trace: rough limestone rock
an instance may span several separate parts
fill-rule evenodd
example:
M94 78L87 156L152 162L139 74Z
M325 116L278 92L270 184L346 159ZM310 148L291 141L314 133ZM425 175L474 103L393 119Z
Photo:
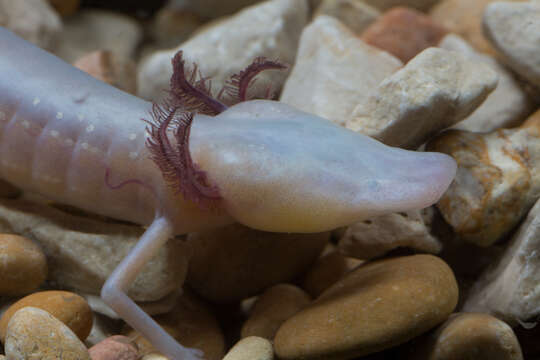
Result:
M520 323L526 325L530 321L534 326L540 314L540 289L538 285L540 281L540 200L534 206L508 245L502 256L493 260L492 266L485 271L478 279L464 305L464 311L473 312L483 312L490 313L506 321L514 327Z
M241 339L226 355L222 360L272 360L274 357L273 347L271 342L266 339L254 336L252 336L245 338Z
M451 269L439 258L429 255L415 255L372 262L357 268L324 292L318 299L285 322L279 329L274 342L276 354L281 359L351 359L386 349L407 341L446 320L457 304L458 294L457 284Z
M468 44L465 40L454 34L449 34L439 43L439 47L447 50L459 52L472 61L482 62L488 65L497 72L499 79L497 87L488 97L485 102L468 117L454 126L455 129L466 130L476 132L490 132L500 128L505 128L517 126L530 114L533 109L532 101L511 72L492 57L478 52Z
M436 48L429 48L420 53L403 68L387 78L381 83L365 104L361 104L354 110L352 119L346 124L348 128L371 136L388 145L414 149L418 147L436 133L464 119L474 111L497 85L497 75L490 67L484 64L469 61L466 57L458 53Z
M511 327L502 321L488 314L474 313L459 313L453 315L435 331L413 343L410 350L413 355L406 358L408 360L460 360L464 359L487 360L522 360L523 356L519 342Z
M484 13L484 27L486 35L493 45L501 54L503 58L510 66L515 71L522 76L525 80L540 88L540 2L531 1L518 3L512 2L496 2L487 6Z
M100 50L110 50L122 57L132 59L136 49L142 39L143 34L141 25L137 22L129 17L118 13L100 10L87 10L78 11L74 16L65 19L64 28L59 38L55 54L67 62L72 63L83 56L93 51Z
M62 24L58 15L50 5L47 0L0 0L0 26L9 29L19 36L33 43L38 46L48 50L54 49L57 44L57 39L62 28Z
M423 13L413 9L405 7L396 7L383 14L362 33L361 37L366 43L384 50L395 56L405 63L409 61L422 51L430 47L436 46L443 37L447 34L447 30L431 19L430 17Z
M11 360L44 359L60 359L91 360L90 356L85 346L71 330L60 321L44 310L32 307L25 307L14 314L8 325L5 347L6 357Z
M363 0L364 2L381 10L387 10L393 7L400 6L405 6L414 8L420 10L425 11L429 9L441 0Z
M312 113L342 125L351 117L352 112L357 105L366 101L369 93L375 87L386 77L401 67L402 63L391 55L366 44L336 19L332 17L321 15L316 18L304 31L301 38L297 61L283 89L281 101L307 112Z
M62 286L98 295L106 279L137 242L145 229L138 226L113 223L84 216L76 216L52 207L22 200L13 200L1 199L0 204L0 231L22 235L37 242L42 248L48 260L49 272L48 279ZM158 254L144 269L128 292L132 298L139 301L150 301L157 300L176 290L182 284L187 272L189 250L181 240L171 240L160 250Z
M177 51L183 50L187 65L191 66L193 62L197 63L202 74L212 80L212 86L215 92L219 91L231 75L240 72L256 58L262 56L272 59L278 59L282 62L290 65L294 64L301 32L308 20L308 6L306 0L291 1L287 0L271 0L245 9L233 16L209 26L175 49L158 52L146 58L140 66L138 76L139 96L149 100L158 100L164 97L164 89L168 89L172 72L171 59ZM268 85L272 84L274 89L281 89L287 75L285 71L268 71L257 77L257 82L260 86L254 95L264 94Z
M359 259L369 259L381 256L394 249L401 247L407 247L412 248L418 251L432 253L439 253L442 248L442 243L430 233L430 229L425 223L420 210L402 212L385 215L356 223L349 227L343 236L339 241L338 246L339 250L345 255Z
M449 154L457 161L458 167L456 178L437 205L443 217L460 237L481 246L490 246L513 228L534 204L540 193L540 110L533 115L519 128L499 130L488 134L484 134L453 130L445 133L428 143L428 149Z
M325 15L334 17L346 26L356 34L360 35L370 24L376 20L380 13L377 9L361 1L355 0L323 0L314 14L315 18L320 15Z

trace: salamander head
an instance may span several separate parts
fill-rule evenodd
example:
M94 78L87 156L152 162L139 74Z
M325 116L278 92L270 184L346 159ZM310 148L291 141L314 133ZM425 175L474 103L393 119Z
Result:
M408 151L386 146L370 138L340 127L326 120L275 101L258 100L241 103L214 117L197 115L193 124L191 138L191 152L195 161L217 187L227 212L240 223L256 229L278 232L314 232L327 230L385 213L424 208L436 202L450 184L456 172L456 165L453 159L443 154Z

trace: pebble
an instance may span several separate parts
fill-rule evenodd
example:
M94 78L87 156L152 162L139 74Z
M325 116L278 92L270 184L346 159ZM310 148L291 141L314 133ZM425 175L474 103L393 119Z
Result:
M411 351L412 355L406 359L411 360L455 360L464 359L487 360L523 360L523 355L518 340L511 327L502 321L488 314L474 313L459 313L453 315L435 331L415 343Z
M357 35L361 34L364 30L380 16L380 11L373 7L361 1L355 0L323 0L314 14L314 18L320 15L324 15L331 16L337 19L351 30Z
M529 328L537 323L540 313L540 288L537 283L540 272L540 201L537 201L511 240L505 247L504 252L499 256L491 259L491 266L480 275L473 286L470 293L463 306L464 311L471 312L481 312L493 314L502 319L514 327L520 325Z
M361 35L362 40L371 45L384 50L392 54L405 63L409 61L422 51L430 47L436 46L443 37L447 34L447 30L434 21L428 16L416 10L404 7L396 7L385 13L369 26Z
M292 65L295 60L301 31L308 21L308 9L307 0L271 0L244 9L231 17L212 23L175 49L157 52L145 58L139 66L138 82L139 86L138 95L148 100L157 101L164 97L163 90L168 88L172 72L171 59L177 51L183 50L187 66L196 62L201 73L212 80L212 87L217 94L232 74L239 72L252 63L255 58L262 56L272 59L277 59L286 64ZM270 84L275 91L280 90L287 76L287 71L267 71L257 76L257 87L251 95L263 95L266 91L266 86Z
M154 16L148 30L150 36L151 36L154 47L163 48L168 48L175 47L179 44L187 40L192 34L198 28L203 24L203 20L198 16L193 13L183 9L173 6L170 4L161 8Z
M405 6L417 9L422 11L426 11L439 2L441 0L361 0L364 2L381 10L388 10L394 7L399 6Z
M246 338L250 336L273 340L278 328L288 319L310 303L311 299L309 295L301 289L293 285L287 284L278 284L268 289L258 297L251 310L251 314L242 327L241 332L241 337Z
M242 339L227 353L223 360L272 360L274 357L273 347L271 342L264 338L254 336L250 336Z
M262 1L260 0L229 0L225 1L219 0L173 0L171 3L173 7L193 12L205 18L215 18L235 13L245 7L253 5Z
M75 61L74 66L96 78L128 93L135 94L137 90L136 75L136 66L134 61L128 58L124 58L109 50L98 50L87 54Z
M391 146L415 149L441 130L451 126L467 117L480 105L495 88L497 84L497 74L487 65L470 61L464 56L458 53L436 48L428 48L411 60L407 65L384 80L373 92L366 103L358 105L347 125L349 129L363 133Z
M79 339L66 325L44 310L32 307L26 307L16 312L9 323L5 343L5 347L6 357L11 360L42 359L58 359L89 360L91 359L85 346Z
M284 87L281 97L281 101L307 112L312 113L332 121L337 124L342 125L350 118L353 110L360 103L366 102L370 91L374 88L386 77L401 67L402 63L397 58L366 44L335 18L324 15L320 15L309 25L305 28L302 34L296 63Z
M354 258L344 256L340 251L331 251L318 259L307 272L304 277L301 286L312 298L316 298L350 271L362 263L362 261Z
M47 0L61 16L69 16L74 14L79 8L80 4L80 0Z
M190 261L187 283L198 293L206 299L220 303L231 303L260 293L265 289L276 284L290 281L304 272L317 258L329 240L329 233L301 234L272 233L254 230L238 224L228 226L203 232L188 234L188 241L193 248L193 255Z
M504 129L485 134L462 131L450 131L432 140L427 147L430 151L439 151L450 155L457 161L458 167L456 178L447 191L441 198L437 206L446 221L460 237L479 246L490 246L514 228L534 204L540 193L540 164L536 162L540 157L540 111L536 111L520 128Z
M380 351L405 342L421 334L446 320L456 306L458 298L458 287L451 269L440 259L431 255L417 255L376 261L359 267L324 292L318 299L288 320L279 328L274 345L277 356L282 359L349 359Z
M340 239L338 245L339 250L345 255L359 259L370 259L382 256L390 251L400 247L408 247L420 252L426 252L436 254L440 252L442 248L442 242L432 235L429 228L424 221L420 209L411 211L389 214L366 220L351 225Z
M492 44L500 53L507 64L522 77L533 85L540 87L540 36L540 2L530 1L528 2L497 2L490 4L485 8L484 17L484 24L485 34Z
M204 360L222 360L225 353L225 341L223 333L215 317L203 302L186 290L171 313L153 317L169 334L184 346L191 348L196 348L202 350L205 355ZM159 353L148 341L135 331L127 329L123 334L129 338L133 339L138 349L140 355Z
M47 0L0 0L0 26L8 29L24 39L42 48L49 50L53 49L58 45L57 40L62 28L62 23L59 16L49 4Z
M73 289L81 292L99 295L105 280L138 241L144 231L140 226L121 224L81 215L74 215L72 211L68 212L59 210L50 206L24 200L14 200L0 199L0 232L20 234L33 239L40 245L47 257L49 264L49 281L53 281L61 287ZM143 270L138 276L129 291L129 295L136 301L156 301L177 290L184 280L187 272L189 249L182 241L169 241Z
M36 243L29 239L21 236L3 233L5 234L0 234L0 257L2 260L0 263L0 295L9 296L23 295L31 292L37 289L47 278L47 259L42 250Z
M478 52L462 38L454 34L449 34L439 43L439 47L452 51L456 51L464 55L472 61L482 62L490 66L497 74L499 79L497 87L477 109L468 117L454 126L455 129L466 130L476 132L490 132L500 128L505 128L514 127L520 125L533 110L533 102L521 85L515 78L514 74L492 57Z
M137 22L129 17L118 13L103 10L85 9L78 12L64 21L64 28L59 38L58 46L55 51L55 54L67 62L72 63L86 54L98 50L109 50L114 52L123 58L132 59L134 56L136 48L142 39L143 33L141 25Z
M41 309L49 313L67 326L83 341L84 341L92 329L93 315L91 310L85 299L78 295L71 292L52 290L33 293L19 300L12 305L5 311L0 319L0 339L4 341L10 320L18 310L27 307L32 307Z
M108 337L108 338L91 347L88 351L92 360L138 360L139 358L138 349L132 344L132 340L124 336L118 335Z

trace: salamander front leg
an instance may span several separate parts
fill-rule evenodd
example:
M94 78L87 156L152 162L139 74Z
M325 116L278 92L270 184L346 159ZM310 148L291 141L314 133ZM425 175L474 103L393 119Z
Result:
M108 305L131 326L140 333L153 344L155 348L172 360L201 360L203 354L201 350L186 348L181 345L167 333L147 314L126 295L128 289L144 266L173 235L172 228L169 222L163 218L157 218L144 233L136 245L114 271L108 279L102 289L101 296Z

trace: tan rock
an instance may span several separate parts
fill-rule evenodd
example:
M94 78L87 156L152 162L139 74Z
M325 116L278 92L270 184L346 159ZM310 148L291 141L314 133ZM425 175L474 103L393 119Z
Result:
M387 10L396 6L405 6L413 8L420 10L425 11L429 9L441 0L362 0L370 5L378 8L381 10Z
M256 58L262 56L272 59L278 59L284 63L292 65L295 59L301 32L308 20L308 8L306 0L291 1L287 0L270 0L247 8L233 16L213 24L173 50L161 51L147 57L140 66L138 76L139 96L149 100L158 100L164 97L163 90L168 88L172 72L171 59L178 50L183 50L186 64L197 63L199 69L204 76L212 79L212 87L216 92L220 90L230 76L242 70ZM273 89L281 89L287 75L284 71L270 71L257 76L258 89L253 95L263 95L262 91L266 92L267 85L273 85Z
M78 12L73 16L65 19L64 28L59 38L59 45L54 53L67 62L72 63L86 54L98 50L110 50L122 57L130 59L133 58L135 50L142 38L142 28L136 21L127 16L121 14L108 11L98 10L90 10L86 9Z
M525 124L518 128L497 131L487 134L472 133L463 131L449 131L430 142L427 149L449 154L458 162L458 169L456 178L437 205L443 216L459 236L480 246L490 246L513 228L534 204L538 197L540 180L538 180L540 167L540 110L527 120Z
M153 317L167 332L184 346L191 348L196 348L202 350L205 355L205 360L221 360L225 353L225 341L224 336L215 317L208 309L198 298L186 291L180 299L175 308L171 313ZM124 332L128 338L133 339L139 350L140 355L159 353L145 338L133 330L128 330Z
M497 87L487 98L485 102L481 105L468 117L454 126L455 129L466 130L476 132L489 132L501 128L513 127L518 125L530 114L533 109L532 101L511 72L492 57L484 54L479 53L464 40L455 34L448 34L439 44L440 47L447 50L459 52L472 61L483 62L490 66L498 75L499 81Z
M78 9L80 5L80 0L47 0L61 16L69 16L74 14Z
M514 326L520 323L526 326L529 321L535 326L540 312L540 289L538 285L540 278L540 202L537 202L511 240L503 254L498 258L492 260L492 265L478 279L464 305L464 311L491 313ZM508 208L508 212L513 210Z
M152 353L150 354L144 355L141 360L169 360L169 358L168 358L163 355L156 353Z
M85 299L78 295L67 291L42 291L27 296L16 302L7 309L0 319L0 339L4 342L8 325L10 320L18 310L27 307L32 307L41 309L47 312L66 325L83 341L84 341L91 331L93 314Z
M110 337L91 347L88 351L92 360L139 360L138 349L132 344L132 340L124 336L118 335Z
M108 50L98 50L87 54L77 60L73 65L81 70L86 72L96 78L131 94L135 94L137 90L136 77L136 65L131 59L122 57Z
M272 344L269 340L262 338L254 336L250 336L242 339L231 349L223 359L224 360L271 360L274 358L274 354Z
M442 250L442 243L430 233L430 229L425 223L420 211L412 211L396 213L381 216L356 223L349 227L342 238L339 240L338 247L341 252L345 255L359 259L369 259L379 257L394 249L401 247L407 247L412 248L418 251L437 254Z
M458 297L457 283L450 268L439 258L429 255L417 255L378 261L359 267L327 290L314 302L284 323L275 337L275 352L280 359L349 359L379 351L407 341L424 332L445 320L456 306Z
M55 48L59 34L62 28L62 24L58 15L50 5L47 0L0 0L0 26L5 27L24 39L31 42L40 47L50 50Z
M511 2L496 2L487 6L484 13L484 24L485 34L492 44L501 54L503 58L510 66L515 71L522 76L525 80L540 88L540 3L533 1L519 3Z
M0 234L0 295L7 295L11 296L18 295L23 295L35 290L44 282L47 277L47 260L41 248L34 242L24 237L8 234Z
M457 34L463 38L481 52L496 55L495 51L484 36L482 29L482 17L485 7L489 4L498 0L442 0L430 10L430 14L435 21L444 26L452 32ZM519 2L524 0L515 0Z
M244 324L241 331L241 337L246 338L250 336L273 340L276 333L280 326L288 319L310 303L311 299L309 295L301 289L293 285L287 284L278 284L268 289L259 296L252 309L249 317Z
M243 299L258 294L270 286L283 282L290 281L303 272L317 259L329 239L329 233L307 234L292 234L272 233L254 230L241 225L236 224L209 231L189 234L188 241L193 248L193 256L190 261L189 270L187 281L191 287L206 299L216 302L231 302Z
M0 232L19 234L37 242L43 250L49 262L49 279L64 287L75 289L88 293L98 294L106 279L137 242L144 231L140 226L113 223L84 216L76 216L52 207L22 200L14 200L0 199ZM150 301L160 299L174 291L182 284L186 274L190 249L181 241L170 241L146 267L136 279L129 293L132 298L139 301Z
M32 307L26 307L16 312L13 316L8 326L5 344L5 350L7 358L11 360L42 359L66 359L87 360L91 359L85 346L79 339L69 328L46 311Z
M328 16L320 15L310 25L306 27L302 35L296 63L283 89L281 101L307 112L315 114L328 119L341 126L349 119L354 108L360 103L366 102L369 92L374 88L386 77L398 69L402 64L399 60L388 54L366 44L336 19Z
M345 256L338 251L334 250L320 257L307 272L302 282L302 287L311 297L316 298L328 288L339 280L351 270L362 263L360 260Z
M436 46L439 42L446 34L447 30L435 22L428 16L414 9L403 7L396 7L383 14L364 31L361 36L362 40L371 45L384 50L395 56L405 63L409 61L422 51L430 47Z
M453 315L435 331L415 343L411 351L414 355L407 358L411 360L460 360L465 359L488 360L522 360L523 356L518 340L511 327L502 321L490 315L477 313L462 313Z
M314 14L314 17L321 15L331 16L337 19L351 30L358 35L362 33L371 23L375 21L380 14L378 10L362 1L356 0L323 0Z
M354 110L352 118L347 124L348 128L371 136L388 145L415 149L435 134L467 117L482 103L497 84L497 75L488 65L469 61L464 55L436 48L429 48L420 53L403 68L387 78L381 83L365 104L361 104Z

